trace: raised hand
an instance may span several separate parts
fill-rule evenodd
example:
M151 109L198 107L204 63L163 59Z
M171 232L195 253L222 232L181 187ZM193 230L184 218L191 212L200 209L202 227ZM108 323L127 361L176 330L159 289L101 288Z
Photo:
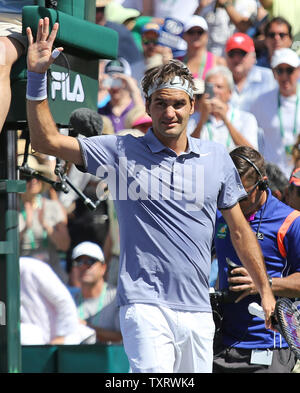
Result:
M27 66L28 71L39 73L45 73L55 59L52 55L52 50L53 44L55 40L59 26L59 24L55 23L50 34L49 33L49 18L39 19L38 29L37 31L36 42L34 42L33 35L30 27L27 27L26 31L28 39ZM64 49L60 47L56 49L61 53Z

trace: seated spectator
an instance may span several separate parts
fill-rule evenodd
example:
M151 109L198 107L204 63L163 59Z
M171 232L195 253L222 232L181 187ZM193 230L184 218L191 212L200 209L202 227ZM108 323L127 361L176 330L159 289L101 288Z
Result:
M104 107L98 108L98 113L107 116L111 121L114 127L114 131L117 132L125 128L125 118L128 112L136 105L145 105L139 88L136 79L131 76L131 70L130 65L124 59L123 59L109 61L104 68L104 76L101 87L107 89L110 96L110 100Z
M195 78L204 79L208 70L217 65L225 64L224 59L215 55L207 50L208 36L208 27L207 23L203 17L196 15L192 15L187 21L184 26L184 32L183 37L187 44L187 51L185 56L181 59L188 67L191 72Z
M270 18L276 17L280 17L284 18L291 24L293 32L294 40L292 45L292 49L296 51L299 55L300 31L299 21L300 15L300 4L298 0L291 0L287 1L283 0L259 0L260 2L265 8L268 11Z
M300 211L300 169L298 166L292 173L289 180L289 186L286 191L285 200L286 204L287 204L292 207L292 208Z
M26 180L26 191L20 195L19 232L20 230L20 256L30 256L41 260L48 263L65 284L68 279L67 274L60 262L60 251L66 252L70 245L70 238L67 226L67 217L66 212L60 202L48 198L45 193L49 185L33 176L26 176L21 172L20 177ZM27 165L32 169L51 180L55 179L54 173L45 165L39 163L36 157L32 155L28 155ZM18 155L18 164L20 167L23 163L24 155Z
M238 109L229 105L232 90L234 85L232 75L228 68L223 66L217 66L208 71L206 76L205 83L209 83L213 85L213 96L209 98L206 93L202 99L201 114L201 118L192 136L207 140L211 140L222 144L230 151L237 146L243 145L257 148L258 142L258 129L255 117L251 114Z
M271 68L271 59L275 51L275 50L283 48L290 48L292 44L293 40L292 33L292 27L288 21L281 17L276 17L269 21L266 25L264 31L265 39L264 41L266 50L257 58L257 65L264 67Z
M265 92L275 88L276 84L272 71L268 69L255 65L256 59L255 49L253 40L245 34L241 33L236 33L226 42L226 59L228 67L232 73L234 81L234 87L231 98L231 103L233 106L245 111L249 112L252 104L257 98Z
M173 57L171 49L165 46L159 45L158 41L160 34L160 26L156 23L150 22L145 24L142 30L142 43L143 51L145 62L145 71L149 69L159 65L164 64L169 61Z
M120 343L122 339L119 322L119 310L116 301L116 288L105 282L104 277L106 270L106 265L102 249L96 243L88 242L82 242L75 247L72 252L73 263L78 267L81 289L79 293L76 293L74 297L80 322L94 329L96 332L98 342L107 343Z
M257 98L250 110L256 118L259 126L264 130L264 149L263 154L266 160L279 166L288 179L293 168L292 150L300 130L300 112L298 106L299 97L297 91L300 74L300 62L297 54L291 48L283 48L275 51L271 63L272 68L277 84L275 88Z
M21 345L66 344L79 344L87 339L89 343L95 342L95 333L92 329L82 328L79 323L75 304L68 290L49 266L45 263L37 259L29 257L20 257L20 299Z

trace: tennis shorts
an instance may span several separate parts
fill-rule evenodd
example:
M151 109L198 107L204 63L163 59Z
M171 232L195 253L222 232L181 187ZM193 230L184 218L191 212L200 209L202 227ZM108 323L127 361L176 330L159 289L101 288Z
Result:
M6 18L2 18L0 22L0 37L6 36L10 38L13 38L23 45L23 46L26 50L28 45L27 37L26 35L22 36L22 22L12 14L7 14L6 15ZM7 16L10 15L11 19L10 20Z
M120 307L120 320L124 346L127 355L130 363L131 371L135 373L212 373L213 351L213 342L215 327L213 320L212 314L207 312L191 312L175 310L160 306L145 304L134 304Z

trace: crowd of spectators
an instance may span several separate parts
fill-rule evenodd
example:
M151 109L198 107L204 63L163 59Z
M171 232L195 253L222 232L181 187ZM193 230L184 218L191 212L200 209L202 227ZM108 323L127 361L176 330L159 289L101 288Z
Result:
M242 145L257 150L266 161L270 188L274 196L300 211L300 178L297 170L300 166L300 112L299 105L300 51L300 28L297 22L300 17L300 3L296 0L191 0L184 2L176 0L96 0L96 23L114 29L119 35L118 60L99 60L99 79L98 112L103 121L103 134L130 132L138 137L146 133L152 122L145 109L140 82L146 70L174 59L179 59L190 69L195 81L195 112L191 117L187 132L194 137L223 144L229 152ZM48 263L71 293L75 302L80 323L94 330L97 342L121 343L121 338L115 300L119 252L118 223L112 202L104 198L95 211L90 213L79 198L65 202L65 194L54 191L37 179L27 178L26 192L20 196L20 255L25 258L22 263L22 272L26 262L31 273L36 259ZM12 15L18 15L14 6L9 10L0 0L0 13L7 16L5 23L0 20L0 130L4 124L10 102L9 73L13 64L26 50L26 40L20 34L20 19L14 23L15 29L7 28L8 24L13 24ZM92 176L85 177L72 167L67 169L73 178L80 177L81 190L94 200L106 194L105 185ZM68 343L67 334L77 334L76 341L84 342L86 336L75 325L73 312L72 328L50 332L50 327L41 326L44 343L57 343L56 336L63 337L58 343ZM38 296L45 298L43 308L48 304L45 296L51 292L51 286L41 285L42 291L35 290L29 300L33 285L25 284L25 274L23 288L28 288L23 298L21 318L29 313L24 309L32 306ZM51 157L30 154L28 165L51 179L54 175ZM24 157L24 147L20 137L18 162L20 166ZM66 309L54 311L60 323ZM43 276L44 265L38 265L37 274ZM34 319L24 317L23 323L34 323ZM26 336L25 344L36 343ZM49 295L52 303L57 300ZM15 3L32 4L28 1Z

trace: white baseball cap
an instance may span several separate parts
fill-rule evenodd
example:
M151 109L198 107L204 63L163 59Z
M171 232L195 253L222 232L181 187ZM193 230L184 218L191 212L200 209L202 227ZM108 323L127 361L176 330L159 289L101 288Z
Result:
M299 67L300 63L299 57L298 56L296 52L289 48L282 48L277 50L276 50L273 55L271 61L271 67L274 68L281 64L287 64L295 68Z
M193 27L199 27L206 31L208 31L208 26L206 20L202 17L198 15L192 15L189 20L185 23L184 28L184 32L186 32Z
M85 255L95 259L99 261L104 262L105 260L103 252L101 248L98 244L92 242L86 241L84 241L75 246L72 252L72 259L74 260L83 255Z

